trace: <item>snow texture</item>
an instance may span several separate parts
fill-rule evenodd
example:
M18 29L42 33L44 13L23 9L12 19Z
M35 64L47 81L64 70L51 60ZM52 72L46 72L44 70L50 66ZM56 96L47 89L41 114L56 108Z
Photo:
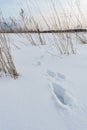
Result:
M87 74L87 45L79 44L77 50L77 54L75 55L65 56L61 56L57 55L57 53L54 54L55 51L54 48L51 48L50 45L38 46L35 47L30 45L24 38L20 38L20 39L15 35L11 35L10 38L20 49L17 48L11 44L11 49L13 58L17 69L20 75L18 79L15 80L7 76L2 75L2 77L0 77L0 130L87 130Z

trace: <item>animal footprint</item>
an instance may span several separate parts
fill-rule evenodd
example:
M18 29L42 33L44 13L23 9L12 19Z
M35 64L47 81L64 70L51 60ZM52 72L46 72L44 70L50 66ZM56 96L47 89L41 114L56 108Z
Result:
M64 89L61 85L54 83L52 85L53 90L53 94L54 94L56 101L57 99L58 104L62 106L63 107L67 108L68 107L72 108L76 105L76 101L75 101L74 97L72 97L68 91Z
M48 69L47 73L50 77L55 78L56 76L57 75L53 72L49 70Z
M59 79L66 80L66 79L65 75L61 74L62 73L57 73L57 78Z
M56 80L66 80L66 76L58 72L56 73L52 71L48 70L47 73L50 77L55 79Z

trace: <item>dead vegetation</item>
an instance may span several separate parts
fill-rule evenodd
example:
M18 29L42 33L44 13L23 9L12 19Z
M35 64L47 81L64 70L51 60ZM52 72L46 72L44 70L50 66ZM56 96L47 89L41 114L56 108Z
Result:
M0 72L5 74L9 74L11 77L16 78L18 77L18 74L14 64L13 61L10 51L10 47L9 47L7 38L6 38L5 34L0 34Z
M76 53L76 49L75 40L73 40L73 38L80 41L82 43L87 43L86 37L85 37L84 33L82 33L80 36L78 32L85 32L87 31L86 26L85 24L83 27L83 20L81 20L81 16L83 16L84 21L85 19L83 13L79 7L78 3L76 6L77 9L76 9L78 13L76 14L74 10L73 9L73 5L70 5L72 4L68 2L68 6L69 12L68 16L62 5L58 10L56 4L51 0L51 4L49 5L48 3L49 17L47 20L45 13L44 15L43 13L39 7L39 6L38 2L32 3L34 7L38 7L39 15L39 19L41 20L37 20L32 14L32 12L29 6L30 5L27 5L28 11L30 13L26 14L24 9L22 8L21 7L20 16L22 26L20 32L20 33L24 32L24 34L20 34L27 38L29 42L30 43L35 46L39 45L43 45L48 44L46 38L45 38L46 33L51 33L50 38L51 39L52 39L53 44L51 45L54 45L60 54L74 54Z
M76 14L73 9L73 5L72 5L69 3L68 2L69 12L68 17L66 12L62 6L58 10L54 2L52 1L51 0L51 5L48 5L49 14L49 18L47 19L46 17L40 9L38 5L38 2L35 2L33 6L38 7L39 13L39 19L41 20L36 19L32 14L29 6L27 5L28 10L29 14L26 14L24 9L22 7L19 14L19 21L20 21L17 25L17 20L10 17L11 26L12 24L13 26L12 28L10 25L8 30L5 29L4 31L1 27L0 40L0 71L4 72L6 74L10 73L11 77L16 78L18 75L17 71L13 62L13 60L10 52L10 48L8 44L8 41L6 37L5 33L15 33L19 36L21 35L27 39L31 45L35 46L39 45L43 45L48 44L48 43L46 36L48 34L50 34L50 39L52 40L48 41L51 42L50 45L54 45L59 53L63 55L65 54L69 55L70 54L75 54L76 52L76 45L77 47L75 40L79 41L82 43L86 44L87 42L87 41L86 37L84 33L77 33L80 32L87 32L86 24L83 26L84 21L86 21L86 19L83 14L83 13L79 7L79 5L77 5L77 12L79 12L80 13ZM4 20L3 15L1 18L3 22ZM7 23L4 24L7 25ZM83 19L85 20L82 20Z

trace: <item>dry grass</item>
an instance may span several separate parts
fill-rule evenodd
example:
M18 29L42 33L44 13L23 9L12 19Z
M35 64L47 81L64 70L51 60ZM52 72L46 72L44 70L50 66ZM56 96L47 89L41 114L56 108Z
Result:
M59 10L58 10L54 2L51 0L51 4L49 6L48 4L49 15L51 17L47 19L46 17L41 11L38 5L38 2L34 3L35 4L32 6L37 6L40 14L40 18L42 20L42 24L41 25L40 20L38 21L32 14L29 6L27 6L29 14L30 15L26 15L25 11L21 8L20 15L20 19L19 28L16 21L18 21L17 20L10 17L10 20L12 24L15 28L10 27L9 30L9 32L14 32L19 36L21 35L27 39L31 45L35 46L40 45L44 45L49 43L47 42L51 42L48 44L53 45L54 45L59 53L63 55L66 54L68 55L77 53L76 52L76 46L75 40L79 41L82 43L87 44L87 40L85 34L83 33L78 33L79 30L87 31L87 26L85 20L86 22L86 18L85 18L83 13L79 7L78 3L77 6L77 12L79 12L78 15L74 12L73 7L70 3L68 3L69 11L70 11L68 17L66 13L66 12L62 6L61 5ZM8 44L8 40L5 34L6 30L3 31L1 27L0 29L1 29L0 31L5 33L3 33L0 33L0 72L4 72L5 74L9 74L11 77L16 78L18 77L18 74L16 69L10 52L10 48ZM47 40L46 33L51 33L50 38L52 40L48 41ZM3 17L3 15L1 15L0 22L5 21ZM83 27L83 23L85 23L85 24ZM19 32L22 34L18 34ZM70 34L69 32L70 30ZM52 41L52 44L51 43Z
M25 35L28 40L29 40L32 45L36 46L37 44L37 40L39 44L44 45L45 44L44 39L45 38L41 35L38 23L36 21L33 16L27 17L27 16L24 11L25 10L21 9L21 13L20 13L22 24L23 22L24 28L24 29L26 32L29 31L30 26L32 29L31 31L35 31L38 33L36 34L37 38L35 40L34 36L30 33L26 33Z
M81 28L79 29L84 29L83 24L83 20L81 20L81 18L82 16L85 22L85 19L83 13L79 7L78 3L77 6L77 12L79 12L77 15L74 10L73 5L71 5L68 1L68 6L69 12L68 16L64 8L60 5L59 9L57 9L57 7L53 1L51 0L51 4L48 3L48 7L50 19L47 19L45 15L43 13L39 7L38 2L33 3L33 7L38 7L39 13L40 18L41 19L43 24L41 26L40 19L39 22L32 14L32 12L28 4L26 6L29 13L30 14L26 14L24 10L24 9L21 8L20 15L20 28L17 27L15 22L11 17L10 19L13 24L15 27L16 32L25 32L23 33L25 34L20 34L27 39L28 39L29 43L32 43L30 44L35 46L39 45L43 45L48 44L47 41L42 33L45 30L49 32L47 33L51 32L51 37L53 41L54 46L55 46L60 54L75 54L76 52L76 46L74 46L74 44L73 37L77 39L82 43L87 43L86 37L82 34L82 35L77 34L79 33L75 33L73 34L68 32L69 29L72 32L73 29L73 32L78 31L79 26ZM59 33L60 32L64 31L61 34L52 32L52 30L58 31L59 29ZM29 33L25 33L26 32L27 32L30 31ZM34 33L35 31L35 34L31 34ZM86 28L86 25L85 26ZM33 33L30 33L31 32Z
M9 74L11 77L16 78L18 77L18 73L17 72L14 64L13 61L10 51L10 47L9 47L7 38L6 38L5 34L0 34L0 71L6 74Z

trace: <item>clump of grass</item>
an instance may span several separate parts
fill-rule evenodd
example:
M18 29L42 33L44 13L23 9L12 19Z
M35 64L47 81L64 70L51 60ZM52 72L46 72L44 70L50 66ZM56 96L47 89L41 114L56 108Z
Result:
M24 11L22 8L20 14L22 22L24 27L24 31L28 33L25 34L25 35L28 40L29 40L32 45L37 46L38 45L37 42L37 40L40 45L44 45L45 44L44 40L45 40L43 36L41 35L38 23L36 21L33 16L28 16L28 18ZM34 37L35 35L31 34L33 33L28 32L29 31L33 32L31 31L35 32L33 31L37 32L36 35L36 38Z
M83 29L83 23L85 20L84 16L81 9L80 11L80 8L78 4L76 10L80 13L76 13L74 10L74 6L73 4L69 2L67 3L68 8L69 12L68 16L66 11L62 6L59 1L60 6L58 9L55 2L51 0L51 1L48 5L49 14L47 14L51 17L47 18L46 19L46 14L43 14L43 13L40 9L38 2L35 1L34 4L32 1L33 7L38 8L39 12L39 16L40 20L39 20L34 16L33 15L31 7L27 4L26 6L29 14L26 14L24 9L23 8L23 4L20 13L20 22L19 27L21 28L18 28L18 26L12 18L10 18L10 19L13 24L15 28L13 31L14 32L18 34L20 36L18 33L19 33L26 38L27 38L30 43L35 46L40 45L48 44L47 41L47 39L45 39L45 36L48 30L48 33L51 33L51 35L50 39L52 39L54 45L57 49L60 54L75 54L76 52L76 48L75 43L73 40L73 36L77 39L82 43L86 44L87 42L85 35L82 34L80 35L76 33L73 34L71 33L72 31L69 33L67 30L79 29L77 28L80 27L80 29ZM59 33L57 33L55 32L59 30ZM45 34L43 36L42 32L43 34L45 30ZM81 19L82 15L84 20ZM40 24L43 23L42 25ZM61 34L60 32L61 30ZM86 28L86 25L85 26Z
M0 71L4 73L5 74L9 74L11 77L16 78L18 77L18 74L14 64L13 61L10 51L10 47L9 47L7 38L6 38L5 34L0 34Z

